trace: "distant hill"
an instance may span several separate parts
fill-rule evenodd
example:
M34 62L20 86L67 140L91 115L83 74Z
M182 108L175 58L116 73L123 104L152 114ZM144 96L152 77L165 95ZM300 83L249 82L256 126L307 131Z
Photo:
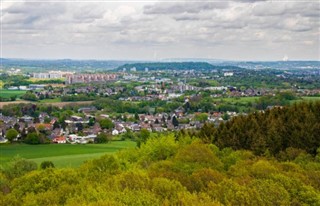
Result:
M141 63L125 64L117 68L116 70L122 70L125 68L128 70L132 68L136 68L137 71L144 71L146 67L150 70L223 70L221 69L234 70L243 69L243 68L235 66L218 66L210 64L206 62L153 62L151 63Z
M1 67L5 69L10 68L23 68L28 71L33 72L44 72L48 70L52 70L79 71L101 71L110 70L118 67L124 64L131 63L135 63L138 61L134 61L106 60L74 60L68 59L46 60L47 59L42 60L36 59L37 60L29 59L13 59L1 58Z

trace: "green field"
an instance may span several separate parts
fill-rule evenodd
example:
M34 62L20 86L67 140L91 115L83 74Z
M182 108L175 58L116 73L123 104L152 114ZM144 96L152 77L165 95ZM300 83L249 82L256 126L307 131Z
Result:
M121 149L126 148L132 148L136 146L136 143L132 141L112 141L111 143L105 144L87 144L83 145L75 144L74 145L68 144L54 144L38 145L16 144L12 145L8 144L0 145L0 165L4 165L10 161L14 157L18 155L21 157L34 161L38 164L44 161L52 161L56 167L60 168L63 167L77 167L82 164L86 160L96 158L101 156L107 153L113 153Z
M260 97L233 97L229 98L216 98L215 100L223 102L226 102L235 104L237 103L242 104L253 103L258 100L259 100ZM298 100L294 100L291 102L308 101L315 101L320 100L320 95L319 97L313 96L305 96L303 97L296 99Z
M19 97L26 93L26 91L20 90L2 90L1 88L0 93L0 97L5 98L9 98L15 96Z
M252 103L259 99L261 97L233 97L229 98L217 98L218 101L220 101L232 103L242 103L240 104Z
M56 98L54 99L45 99L38 101L41 103L52 103L61 102L61 98Z
M302 100L311 101L316 101L320 100L320 96L316 97L318 96L305 96L307 97L302 97Z

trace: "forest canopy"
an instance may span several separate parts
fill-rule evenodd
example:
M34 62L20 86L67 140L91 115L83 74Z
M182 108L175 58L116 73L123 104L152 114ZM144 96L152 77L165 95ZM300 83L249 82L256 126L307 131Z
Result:
M120 151L114 155L105 155L98 159L88 161L79 168L73 168L57 169L52 167L37 169L32 162L24 160L17 160L8 168L1 173L0 196L1 205L134 205L261 205L320 205L320 149L315 157L302 152L291 161L280 161L270 157L260 157L247 150L239 150L235 151L229 148L220 149L212 144L205 144L199 138L181 137L178 141L174 135L162 135L150 138L138 148Z

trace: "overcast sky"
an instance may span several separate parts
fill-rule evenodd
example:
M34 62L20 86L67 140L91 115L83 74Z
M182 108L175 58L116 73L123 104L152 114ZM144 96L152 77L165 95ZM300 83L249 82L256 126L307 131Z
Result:
M282 60L286 54L290 60L320 60L320 0L281 0L265 0L203 1L115 1L111 2L95 1L53 1L45 0L20 2L1 0L2 58L20 58L53 59L60 58L83 59L106 59L156 60L167 58L206 58L236 60Z

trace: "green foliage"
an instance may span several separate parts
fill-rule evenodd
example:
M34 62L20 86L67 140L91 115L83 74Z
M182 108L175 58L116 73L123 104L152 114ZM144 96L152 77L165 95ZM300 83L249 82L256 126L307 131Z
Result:
M102 129L112 129L114 126L113 122L109 119L107 118L105 119L103 119L99 120L99 123Z
M125 129L128 130L120 135L122 141L123 140L134 140L132 141L136 140L137 136L136 138L136 133L133 132L129 129Z
M158 196L160 197L160 200L165 201L163 200L168 200L173 204L174 202L178 203L178 194L182 192L186 192L186 188L183 187L180 182L173 180L169 180L165 178L154 178L152 181L152 186L151 190Z
M256 154L262 155L268 152L273 155L281 157L288 148L293 148L297 150L303 150L310 154L315 155L317 150L320 146L320 101L316 102L313 102L294 104L292 106L280 108L276 108L262 112L253 113L246 116L241 116L235 117L226 123L220 124L215 133L213 143L217 144L220 148L231 147L234 149L247 149L252 151ZM287 156L294 156L292 149L291 154L287 154Z
M94 96L90 96L83 94L79 94L77 95L66 95L61 97L61 101L65 102L69 102L84 101L89 101L94 100L97 98Z
M41 142L40 135L35 132L31 132L33 133L28 133L28 134L25 139L24 142L28 144L40 144Z
M88 125L90 126L93 126L95 122L95 118L91 118L90 116L89 121Z
M97 159L95 159L87 162L83 165L82 166L83 170L91 177L95 176L93 175L100 176L105 174L115 174L120 172L120 170L121 166L119 161L112 155L105 155Z
M53 163L54 162L48 161L44 161L40 164L40 168L43 169L50 168L54 168L55 167Z
M148 130L144 128L142 129L141 130L137 136L138 137L137 140L137 146L140 147L141 145L142 144L146 142L150 136L150 131L148 131Z
M172 122L173 126L178 127L179 125L179 121L178 121L176 116L173 116L172 118Z
M151 137L146 143L141 145L141 148L139 152L141 153L142 157L140 158L140 162L144 167L148 167L149 165L152 161L165 160L168 158L173 156L177 151L178 145L173 135L168 135L170 136L155 137Z
M58 107L50 105L40 104L33 104L27 103L29 104L20 103L18 104L12 104L4 105L1 110L2 114L6 116L21 116L26 115L34 117L38 116L40 112L45 112L49 114L50 115L56 112L57 113L58 111L60 115L60 113L60 109ZM61 112L62 113L61 115L65 113L63 112Z
M206 143L199 139L190 138L186 134L177 140L173 134L156 136L152 135L140 147L122 151L113 155L105 155L97 159L88 161L79 168L71 169L64 169L48 168L44 170L36 170L24 169L25 172L11 177L4 169L0 175L4 179L0 181L0 197L3 205L152 205L247 205L320 205L320 164L317 158L302 152L290 149L286 150L288 157L284 162L275 158L256 156L251 152L246 150L239 150L235 151L230 148L219 149L216 145Z
M200 113L195 115L195 120L199 121L203 123L207 121L208 119L208 114L204 113Z
M109 143L107 142L111 141L112 137L109 135L105 133L100 133L95 139L95 143Z
M11 160L11 162L6 167L2 168L2 172L6 175L7 178L12 179L22 176L27 173L29 172L37 169L37 165L35 162L24 159L19 157L16 157Z
M8 129L5 135L7 139L11 142L16 138L18 138L16 137L20 134L16 131L18 130L13 129L9 129L9 131Z
M26 92L23 96L21 96L22 99L32 101L37 101L38 99L36 95L31 91Z
M263 110L267 109L268 106L282 106L289 105L291 100L296 100L297 98L294 93L290 92L283 92L279 93L274 96L263 96L258 99L255 103L255 107L258 109Z
M212 143L214 141L214 137L216 130L214 125L213 124L205 123L203 127L200 130L197 135L197 137L201 139L203 142L208 143Z
M176 156L177 161L178 161L183 168L182 169L186 171L184 172L191 173L198 169L203 168L213 168L219 170L222 168L222 163L210 148L208 145L203 144L196 141L189 145L179 150L179 151Z

